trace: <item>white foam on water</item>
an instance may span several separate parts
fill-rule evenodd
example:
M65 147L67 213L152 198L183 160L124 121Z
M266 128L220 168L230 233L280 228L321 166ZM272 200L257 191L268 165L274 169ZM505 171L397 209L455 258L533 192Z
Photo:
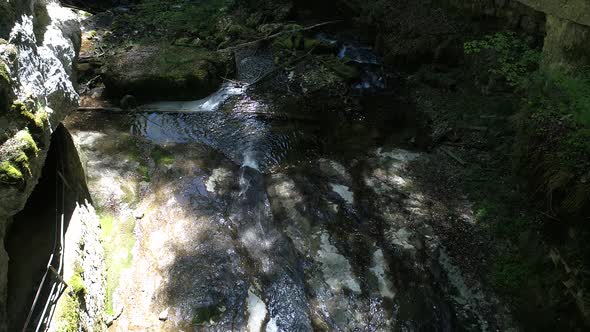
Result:
M343 288L347 288L356 293L361 293L360 284L354 277L351 266L347 258L340 254L335 246L332 245L329 240L329 235L326 233L321 233L321 243L316 260L322 264L322 269L325 281L333 291L340 292Z
M231 83L225 83L218 91L207 97L196 101L176 101L158 102L147 104L140 108L145 111L170 112L180 112L184 113L201 112L208 112L217 111L222 104L228 99L233 96L244 94L245 89L244 87Z
M352 191L350 191L349 187L342 185L330 183L330 185L332 189L332 191L336 192L339 196L349 204L353 204L354 202L354 196Z
M206 190L209 192L215 192L215 190L217 183L221 181L224 178L230 176L230 172L227 169L223 168L216 168L218 169L214 169L211 175L207 180L205 184Z
M249 332L258 332L260 331L267 313L266 305L265 305L264 301L259 298L253 291L252 286L248 291L247 308L249 316L248 321L247 327ZM268 332L268 326L267 329Z
M376 277L378 281L378 285L380 293L382 297L387 298L393 299L395 296L395 292L393 289L393 285L387 276L389 269L385 260L382 249L379 249L374 252L372 262L372 266L370 269Z
M269 322L266 327L266 332L277 332L279 331L278 327L274 318L271 318Z
M421 156L421 154L401 149L392 149L394 150L388 152L384 152L381 147L376 150L376 154L381 157L385 157L395 159L404 162L409 162L414 160Z
M248 151L249 152L244 153L244 158L242 163L242 167L249 167L256 170L260 171L258 163L255 159L252 152Z

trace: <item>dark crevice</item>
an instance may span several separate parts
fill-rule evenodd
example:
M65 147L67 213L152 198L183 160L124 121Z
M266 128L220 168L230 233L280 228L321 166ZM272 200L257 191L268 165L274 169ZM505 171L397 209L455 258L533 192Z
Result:
M56 254L51 263L57 270L59 263L59 244L56 244L57 228L60 222L63 206L64 222L64 229L67 230L69 222L77 204L89 200L89 196L82 168L70 134L61 124L53 134L50 147L41 177L23 210L14 216L12 225L6 234L6 249L10 258L8 270L8 313L10 331L19 331L23 327L39 285L47 268L47 264L52 252ZM29 329L35 326L49 295L50 284L56 279L52 274L48 275L33 315Z

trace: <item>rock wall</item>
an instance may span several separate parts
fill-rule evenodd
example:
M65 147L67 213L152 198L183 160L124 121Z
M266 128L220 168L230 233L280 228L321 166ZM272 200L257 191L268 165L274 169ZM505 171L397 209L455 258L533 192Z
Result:
M558 67L570 70L590 65L590 2L583 0L518 0L523 3L527 4L534 8L547 14L546 37L544 47L544 64L549 67Z
M38 180L47 154L51 134L68 113L78 106L78 96L73 84L73 66L79 49L80 39L79 21L73 11L61 7L57 0L0 1L0 331L5 324L6 292L6 277L8 258L4 249L4 236L12 216L22 209Z
M559 67L570 70L590 65L590 1L584 0L473 0L469 1L457 0L439 0L444 4L474 13L479 13L504 19L510 28L519 28L529 33L545 32L546 36L544 44L544 64L549 67Z

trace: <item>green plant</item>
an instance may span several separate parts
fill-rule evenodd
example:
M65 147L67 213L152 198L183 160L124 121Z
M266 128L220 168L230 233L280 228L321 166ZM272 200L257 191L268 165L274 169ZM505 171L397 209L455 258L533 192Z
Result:
M500 32L494 34L485 36L483 39L466 42L464 44L464 51L466 55L478 54L484 51L492 51L495 55L495 64L488 70L493 74L498 75L506 80L510 86L515 87L524 83L528 77L528 74L537 67L542 55L538 50L531 47L531 42L523 38L512 32Z

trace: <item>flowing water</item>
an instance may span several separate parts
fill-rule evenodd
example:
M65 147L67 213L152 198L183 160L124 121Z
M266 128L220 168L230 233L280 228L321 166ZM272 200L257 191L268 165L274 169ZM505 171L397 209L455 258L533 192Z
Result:
M373 95L386 87L377 72L366 71L368 79L355 83L352 89L371 89L372 95L361 97L362 113L286 110L272 98L265 98L246 87L228 83L207 99L191 102L165 102L146 105L133 114L77 113L67 123L85 157L90 187L97 204L111 210L120 220L135 215L133 260L121 273L119 287L113 293L114 310L123 312L111 329L120 331L149 329L154 330L343 331L424 331L479 330L494 326L493 318L479 315L485 301L470 294L451 264L438 263L444 253L428 223L428 200L412 181L411 164L425 157L421 153L400 149L416 141L420 128L411 107L396 97ZM374 66L378 60L368 49L351 49L349 45L340 52L365 65ZM131 188L138 198L125 200L125 188ZM164 151L171 156L163 163L154 151ZM129 137L134 141L131 148L139 150L138 156L129 155Z

